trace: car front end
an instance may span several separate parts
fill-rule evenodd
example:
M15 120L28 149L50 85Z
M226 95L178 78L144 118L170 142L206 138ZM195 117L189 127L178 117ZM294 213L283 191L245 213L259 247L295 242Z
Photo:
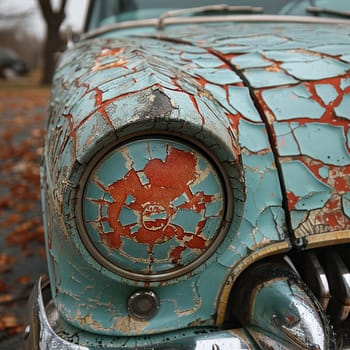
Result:
M346 349L350 293L347 277L350 265L346 256L350 239L350 156L349 152L350 62L350 22L346 20L300 16L256 15L262 8L202 3L199 8L146 8L139 11L136 2L92 1L86 33L82 40L62 55L54 78L42 170L42 195L46 245L50 281L38 281L29 306L26 349L284 349ZM299 3L286 2L279 11L286 14L304 12Z

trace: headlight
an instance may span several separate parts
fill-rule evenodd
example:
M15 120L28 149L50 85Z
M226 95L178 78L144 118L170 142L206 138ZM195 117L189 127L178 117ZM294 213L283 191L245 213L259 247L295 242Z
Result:
M80 217L80 236L92 256L99 264L120 276L135 280L148 281L161 281L181 276L197 267L213 254L224 236L223 224L226 208L225 189L221 173L216 164L207 154L195 145L170 138L151 137L144 139L135 139L116 146L106 154L95 158L83 183L78 202L78 217Z

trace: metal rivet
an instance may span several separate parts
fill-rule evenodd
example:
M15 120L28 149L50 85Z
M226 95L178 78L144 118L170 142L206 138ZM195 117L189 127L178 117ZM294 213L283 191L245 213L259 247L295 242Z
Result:
M159 309L159 300L156 294L149 290L140 290L135 292L129 297L127 306L130 316L139 320L148 320L152 318L156 314Z

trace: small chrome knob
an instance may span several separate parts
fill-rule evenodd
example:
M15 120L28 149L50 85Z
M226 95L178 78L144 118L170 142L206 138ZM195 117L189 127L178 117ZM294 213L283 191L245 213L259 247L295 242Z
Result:
M153 291L147 290L139 290L130 295L127 306L128 310L130 316L136 319L144 321L151 319L159 310L159 300L157 296Z

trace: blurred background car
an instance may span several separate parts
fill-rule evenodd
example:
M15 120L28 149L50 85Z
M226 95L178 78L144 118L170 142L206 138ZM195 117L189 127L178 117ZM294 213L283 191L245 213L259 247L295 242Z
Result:
M11 79L28 74L30 70L29 65L13 50L8 48L0 47L0 78L5 79Z

